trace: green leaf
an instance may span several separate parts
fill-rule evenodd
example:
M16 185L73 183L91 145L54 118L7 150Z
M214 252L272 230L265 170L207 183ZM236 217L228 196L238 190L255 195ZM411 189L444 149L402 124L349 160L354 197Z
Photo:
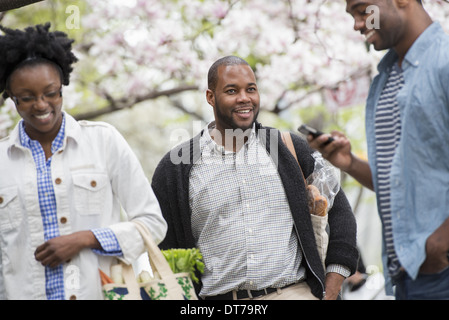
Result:
M197 283L200 281L196 276L195 272L198 271L202 274L204 271L204 267L203 258L201 253L199 249L195 248L189 249L177 249L161 250L170 267L174 273L181 273L185 272L190 274L191 279Z

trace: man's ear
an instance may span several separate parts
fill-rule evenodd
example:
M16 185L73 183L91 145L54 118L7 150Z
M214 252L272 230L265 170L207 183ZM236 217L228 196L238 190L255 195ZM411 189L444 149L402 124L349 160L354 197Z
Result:
M213 91L209 89L207 89L206 94L206 99L209 104L213 107L215 107L215 96Z

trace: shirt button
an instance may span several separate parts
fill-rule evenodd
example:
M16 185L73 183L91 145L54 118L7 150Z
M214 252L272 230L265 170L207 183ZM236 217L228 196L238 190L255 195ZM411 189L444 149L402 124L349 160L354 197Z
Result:
M67 223L67 218L65 217L61 217L60 220L61 223L63 224Z
M91 186L95 188L97 185L96 181L94 180L92 180L90 184L91 184Z
M3 197L0 197L0 203L1 205L4 201Z
M56 184L58 185L62 183L62 180L60 178L56 178L55 181Z

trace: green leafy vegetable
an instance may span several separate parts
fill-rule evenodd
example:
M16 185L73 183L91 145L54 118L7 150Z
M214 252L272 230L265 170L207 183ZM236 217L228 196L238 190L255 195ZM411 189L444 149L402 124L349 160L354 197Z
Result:
M189 273L191 279L197 283L200 281L196 276L195 272L198 271L202 274L204 271L204 267L203 258L201 253L199 249L195 248L189 249L177 249L161 250L164 256L169 264L171 268L174 273L181 273L185 272Z

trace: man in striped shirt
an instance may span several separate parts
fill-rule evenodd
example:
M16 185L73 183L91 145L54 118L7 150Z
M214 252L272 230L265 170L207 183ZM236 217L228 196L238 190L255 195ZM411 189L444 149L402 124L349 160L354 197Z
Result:
M322 145L328 135L309 140L311 146L321 151L328 160L357 179L360 183L376 192L379 213L383 224L384 256L384 269L387 279L391 278L397 299L449 299L449 196L449 150L442 146L449 138L449 54L449 38L438 23L432 21L419 0L394 1L390 0L347 0L347 10L355 19L354 29L364 34L368 43L373 45L376 50L390 49L378 66L379 74L373 81L366 105L366 126L369 163L352 155L350 141L341 133L333 131L334 142L326 146ZM378 7L380 25L378 29L370 27L368 22L370 9L373 5ZM387 292L393 294L391 282L387 281Z

